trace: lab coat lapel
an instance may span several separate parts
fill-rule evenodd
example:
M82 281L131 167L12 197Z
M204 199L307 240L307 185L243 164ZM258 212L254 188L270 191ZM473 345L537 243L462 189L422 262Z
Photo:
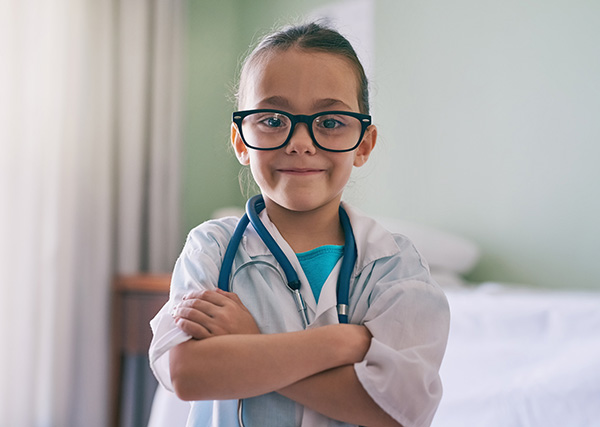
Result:
M337 303L337 281L341 265L341 260L339 260L324 284L317 305L313 292L297 257L293 250L280 234L275 225L271 223L266 214L263 217L261 212L261 219L292 265L296 272L302 284L300 291L307 307L310 324L314 327L327 324L338 323L337 313L336 309Z
M332 324L339 323L336 307L337 307L337 284L339 273L340 272L342 259L340 258L325 282L321 291L317 308L316 317L314 322L316 326L322 326L328 324Z
M296 272L301 283L300 292L304 300L307 307L308 318L311 324L317 311L317 304L305 274L298 260L296 255L286 240L282 237L277 228L270 220L265 209L259 215L261 220L271 235L282 250ZM268 253L270 253L258 235L256 235L256 238ZM278 265L280 269L282 268Z
M371 218L363 215L360 211L344 202L341 203L348 214L351 224L357 247L357 259L354 267L353 276L358 275L366 266L379 259L393 256L399 252L398 246L392 234Z
M272 255L270 251L264 243L254 228L250 223L246 229L243 237L242 242L246 251L250 257L265 256ZM266 226L265 216L264 211L259 214L259 216ZM271 232L271 227L266 228Z

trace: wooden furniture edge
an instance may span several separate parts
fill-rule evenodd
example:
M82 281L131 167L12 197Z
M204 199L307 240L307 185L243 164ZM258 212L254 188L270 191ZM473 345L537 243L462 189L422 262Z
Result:
M114 280L114 290L118 292L169 292L171 278L171 274L133 274L129 275L117 275Z

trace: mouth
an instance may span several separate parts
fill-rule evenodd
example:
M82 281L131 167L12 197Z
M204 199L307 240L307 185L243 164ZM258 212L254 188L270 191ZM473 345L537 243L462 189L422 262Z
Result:
M318 174L324 172L324 170L322 169L306 168L280 168L282 169L277 169L278 172L285 174L302 176L306 176Z

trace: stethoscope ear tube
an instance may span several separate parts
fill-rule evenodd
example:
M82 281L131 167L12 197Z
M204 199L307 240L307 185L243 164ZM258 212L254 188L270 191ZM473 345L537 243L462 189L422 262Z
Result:
M286 276L288 283L288 287L293 290L299 290L300 286L300 282L296 272L286 256L282 250L268 231L260 219L258 215L265 207L263 196L259 194L249 199L246 205L246 209L250 222L267 247L281 266Z
M348 323L348 310L350 281L357 255L355 240L350 221L346 211L340 206L339 211L340 219L345 237L345 244L343 257L337 285L337 306L339 323Z
M227 247L224 255L217 286L224 291L229 291L229 284L234 258L247 226L251 223L259 236L273 255L282 268L287 280L287 285L293 294L296 305L301 315L305 328L309 325L306 306L300 292L301 283L295 270L286 256L259 218L259 214L265 207L263 196L259 194L249 199L246 205L246 212L238 223ZM350 221L346 212L341 205L339 209L340 220L345 236L345 242L342 262L337 284L337 303L338 319L340 323L348 323L349 295L350 281L357 255L355 240Z
M304 329L308 326L309 322L305 303L300 293L301 283L295 270L282 250L268 231L260 219L258 215L265 207L263 196L259 194L249 199L246 205L246 209L250 222L259 236L271 252L282 268L287 280L287 286L292 292L297 307L303 321Z
M240 219L237 225L226 249L221 268L218 281L218 287L224 291L229 291L229 279L233 265L233 261L239 245L242 239L244 233L249 223L249 219L247 214L244 214Z

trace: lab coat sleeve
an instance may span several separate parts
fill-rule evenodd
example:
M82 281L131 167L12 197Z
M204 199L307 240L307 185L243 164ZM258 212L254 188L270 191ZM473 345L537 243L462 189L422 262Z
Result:
M150 367L158 380L168 391L173 391L169 365L169 351L175 346L192 338L178 328L172 316L173 309L181 301L183 296L191 291L213 289L217 286L222 256L231 234L230 230L236 223L230 224L227 219L223 221L209 221L191 231L182 252L176 262L172 276L169 300L150 322L153 336L149 351Z
M355 365L355 371L361 384L378 405L405 427L430 426L442 395L442 387L439 370L447 343L450 316L447 300L439 286L429 280L428 267L411 244L399 256L378 262L383 263L371 272L371 280L377 280L370 296L370 304L363 322L373 336L371 345L363 361ZM377 277L372 277L377 271L384 272ZM414 266L407 270L407 263Z

